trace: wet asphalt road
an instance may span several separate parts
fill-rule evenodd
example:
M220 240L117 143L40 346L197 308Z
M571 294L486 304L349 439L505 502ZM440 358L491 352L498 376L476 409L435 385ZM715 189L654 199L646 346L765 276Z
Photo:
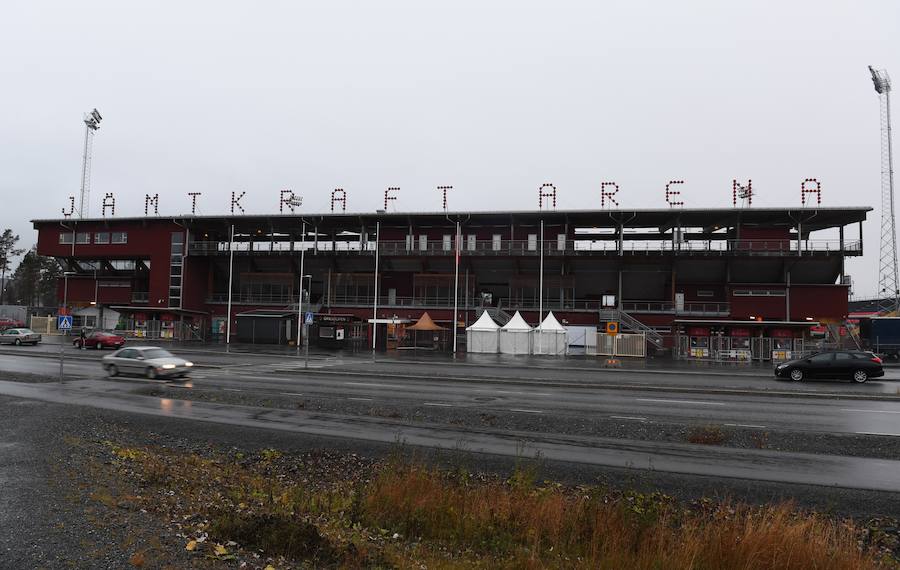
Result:
M797 384L777 382L756 371L725 373L558 369L385 362L315 355L307 370L299 359L257 355L196 352L186 355L199 365L190 381L169 383L182 389L243 393L270 398L304 396L378 404L399 403L427 408L466 408L491 413L584 417L604 416L622 422L661 422L677 424L717 424L758 429L826 433L875 434L900 438L900 399L895 396L900 385L890 380L860 386L835 382ZM448 449L463 447L471 451L507 456L520 453L523 440L528 442L529 450L552 460L609 467L631 467L676 473L743 478L776 482L811 483L861 489L900 491L900 461L662 443L429 424L410 425L392 419L277 409L267 409L153 397L140 394L151 382L138 378L106 378L99 367L100 352L66 349L66 383L27 384L0 381L0 394L49 402L83 405L114 411L384 443L404 440L409 444ZM0 350L0 378L17 373L56 376L59 364L54 353L42 346Z
M187 390L220 391L273 399L300 396L369 403L373 405L397 403L428 408L463 408L489 413L566 416L574 419L602 416L625 422L654 422L685 425L710 424L759 429L829 433L872 434L900 437L900 398L895 397L900 384L892 381L872 382L863 386L831 381L799 384L749 376L608 371L594 372L565 370L549 376L546 370L499 370L470 366L453 368L432 364L417 365L320 358L312 359L310 369L304 369L302 361L248 356L190 355L200 365L188 383L172 383ZM100 392L113 389L125 392L148 386L141 378L107 379L97 362L103 353L71 351L75 359L67 359L65 367L67 382L92 380L78 384ZM60 366L55 358L12 355L0 352L0 380L4 370L57 377ZM874 399L887 392L891 398Z

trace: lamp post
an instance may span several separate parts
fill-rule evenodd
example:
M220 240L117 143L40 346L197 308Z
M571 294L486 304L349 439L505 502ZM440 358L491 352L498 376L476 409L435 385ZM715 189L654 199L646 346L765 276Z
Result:
M302 338L304 346L305 356L305 361L304 368L308 368L309 360L309 349L308 326L304 315L301 313L303 320L303 333ZM307 280L308 286L306 290L308 296L311 291L311 281L312 275L301 275L301 282L300 301L302 304L304 293L303 284L303 280Z
M62 384L64 376L64 348L66 340L61 337L60 340L59 363L59 383ZM68 313L67 297L68 285L68 276L76 274L73 272L67 271L63 273L64 279L64 289L63 312ZM66 336L69 335L67 331Z

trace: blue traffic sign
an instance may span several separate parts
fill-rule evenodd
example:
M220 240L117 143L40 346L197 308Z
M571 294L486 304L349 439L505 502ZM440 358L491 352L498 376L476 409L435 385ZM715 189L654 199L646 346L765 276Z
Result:
M58 324L57 328L60 330L71 330L73 322L72 320L72 316L68 315L59 315L58 318Z
M305 315L305 324L309 325L313 323L314 317L313 313L311 312L306 312Z

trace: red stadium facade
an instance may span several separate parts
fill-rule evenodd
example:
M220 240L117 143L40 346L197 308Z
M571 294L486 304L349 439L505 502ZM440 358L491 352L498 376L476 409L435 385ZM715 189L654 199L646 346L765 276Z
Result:
M295 336L300 287L308 292L302 301L333 346L367 347L374 327L386 327L380 348L390 348L392 324L415 322L426 310L436 323L452 331L454 305L458 306L457 326L469 325L483 309L502 322L516 310L533 326L549 310L566 326L600 327L607 320L618 320L624 329L647 333L656 347L673 348L678 356L704 357L703 347L726 335L743 347L742 338L799 338L808 335L809 322L841 323L848 313L848 288L843 277L845 257L863 255L862 224L871 208L823 208L813 206L794 209L696 209L403 213L348 213L34 220L40 254L59 258L69 274L59 285L59 299L75 309L93 307L115 316L115 325L151 337L218 340L230 329L232 342L291 342Z

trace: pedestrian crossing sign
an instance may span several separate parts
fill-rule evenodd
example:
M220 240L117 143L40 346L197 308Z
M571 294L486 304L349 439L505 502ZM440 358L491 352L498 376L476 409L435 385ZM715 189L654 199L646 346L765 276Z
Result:
M72 316L68 315L59 315L58 318L58 330L72 330Z

